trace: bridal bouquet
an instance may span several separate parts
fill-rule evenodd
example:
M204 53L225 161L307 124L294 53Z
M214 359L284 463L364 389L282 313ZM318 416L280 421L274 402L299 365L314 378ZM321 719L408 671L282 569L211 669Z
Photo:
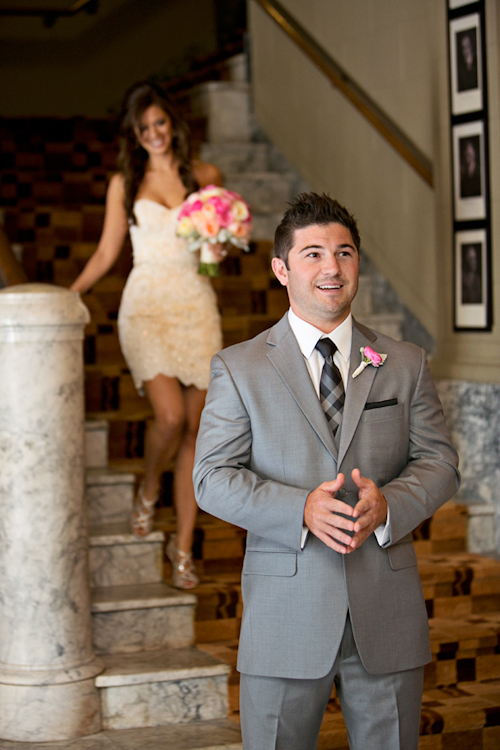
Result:
M220 272L219 267L219 262L212 251L211 246L217 243L223 244L229 242L235 246L247 251L251 228L251 214L248 204L236 193L221 187L210 185L190 195L185 201L179 214L176 234L188 241L188 250L193 251L201 250L199 274L209 276L218 276Z

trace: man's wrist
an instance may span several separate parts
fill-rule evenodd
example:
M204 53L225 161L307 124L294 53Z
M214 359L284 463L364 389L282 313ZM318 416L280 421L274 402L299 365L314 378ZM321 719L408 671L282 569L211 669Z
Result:
M389 513L389 510L386 498L382 492L380 492L380 494L383 499L384 511L383 516L381 519L380 524L386 524L387 522L388 517Z

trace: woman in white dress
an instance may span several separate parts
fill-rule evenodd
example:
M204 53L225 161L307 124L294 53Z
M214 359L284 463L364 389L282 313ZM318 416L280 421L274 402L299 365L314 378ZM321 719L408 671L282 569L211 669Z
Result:
M172 563L174 585L188 590L199 583L192 563L191 550L197 509L191 477L197 431L210 375L210 359L223 345L215 294L208 279L197 274L198 256L187 250L186 242L174 235L180 207L188 194L209 184L221 185L221 174L215 166L191 159L185 125L164 93L155 86L141 82L132 87L126 95L121 135L120 171L111 178L107 194L104 227L97 249L71 287L76 292L86 292L111 268L120 253L126 233L130 230L135 263L123 292L118 319L120 342L137 389L146 395L153 409L154 419L147 432L145 448L145 474L134 502L131 524L133 534L141 538L151 531L161 475L165 463L175 455L174 497L177 519L177 534L170 537L167 553ZM220 246L214 246L219 259L226 253Z

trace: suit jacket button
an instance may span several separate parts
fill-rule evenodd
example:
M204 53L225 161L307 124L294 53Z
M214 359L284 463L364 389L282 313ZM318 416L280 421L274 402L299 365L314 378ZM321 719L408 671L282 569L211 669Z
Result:
M345 498L348 493L346 489L345 488L341 488L338 492L338 496L341 498Z

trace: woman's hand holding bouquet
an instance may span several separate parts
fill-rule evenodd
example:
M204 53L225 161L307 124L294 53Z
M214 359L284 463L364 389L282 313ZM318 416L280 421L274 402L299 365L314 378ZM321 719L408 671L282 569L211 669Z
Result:
M221 187L210 185L188 196L180 211L176 233L187 240L189 251L201 250L199 274L210 276L219 276L219 259L213 251L213 245L229 243L248 252L251 227L251 214L248 204L236 193Z

